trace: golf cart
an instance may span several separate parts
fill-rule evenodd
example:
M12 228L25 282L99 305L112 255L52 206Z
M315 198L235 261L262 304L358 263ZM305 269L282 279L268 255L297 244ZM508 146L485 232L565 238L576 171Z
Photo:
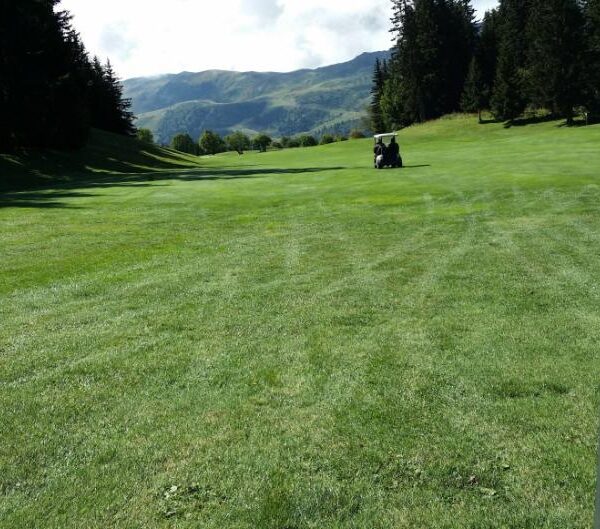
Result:
M382 169L386 167L400 168L404 165L400 153L399 147L395 139L399 135L396 133L387 133L374 135L374 167L377 169ZM386 146L384 142L389 139L390 141L389 145ZM395 144L395 148L391 146Z

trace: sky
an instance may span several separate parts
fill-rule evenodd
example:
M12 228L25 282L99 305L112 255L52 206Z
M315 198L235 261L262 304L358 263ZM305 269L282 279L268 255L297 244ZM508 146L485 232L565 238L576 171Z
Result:
M302 68L312 68L347 61L364 52L388 49L391 45L390 24L391 0L257 0L101 0L63 0L59 6L74 15L73 25L80 34L89 52L103 59L110 58L119 76L124 78L213 69L244 71L290 71ZM496 4L496 0L473 0L480 14Z

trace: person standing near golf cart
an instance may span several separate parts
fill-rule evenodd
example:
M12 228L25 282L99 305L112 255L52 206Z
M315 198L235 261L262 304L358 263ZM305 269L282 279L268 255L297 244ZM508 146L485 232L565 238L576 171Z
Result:
M374 152L375 156L377 156L381 155L385 157L387 153L387 147L384 143L382 138L379 138L374 148Z
M383 139L379 138L374 148L375 161L375 165L377 168L381 168L385 165L385 161L388 154L386 145L383 143Z
M391 137L390 144L387 148L388 164L394 167L403 167L403 162L400 153L400 148L398 143L396 142L395 137Z

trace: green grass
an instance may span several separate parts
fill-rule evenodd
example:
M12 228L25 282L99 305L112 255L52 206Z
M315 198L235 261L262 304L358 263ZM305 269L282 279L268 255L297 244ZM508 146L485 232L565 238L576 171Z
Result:
M290 529L313 528L589 528L592 524L600 381L600 126L569 129L550 123L507 130L498 125L477 126L472 118L451 118L401 132L406 170L371 170L370 140L258 155L203 157L198 167L154 169L150 174L104 174L42 189L0 195L0 528L223 528Z

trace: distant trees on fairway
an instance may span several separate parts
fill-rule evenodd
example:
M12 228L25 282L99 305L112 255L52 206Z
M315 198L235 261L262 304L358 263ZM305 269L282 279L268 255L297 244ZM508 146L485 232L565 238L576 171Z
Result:
M393 30L397 38L390 64L376 62L374 70L372 96L369 111L372 131L390 130L457 111L478 112L487 107L499 120L512 120L522 115L526 109L545 109L571 123L576 107L583 107L600 118L600 0L500 0L498 8L488 12L481 23L476 23L471 0L393 0Z
M314 136L310 135L302 135L298 137L298 140L300 144L300 146L305 147L310 147L318 145L318 142Z
M202 135L199 140L199 145L201 149L202 153L209 155L213 155L217 154L226 150L226 144L219 134L209 130L206 130Z
M266 153L270 146L275 149L306 147L329 144L338 141L347 141L345 136L336 137L330 134L323 134L319 143L315 136L305 134L292 138L283 136L279 141L275 141L267 134L259 134L252 139L246 134L241 131L236 131L223 138L217 133L209 130L204 132L196 144L187 133L180 133L173 137L169 146L173 149L182 152L195 155L212 155L228 151L236 152L241 155L247 150L252 149ZM141 129L137 131L138 139L150 143L154 141L152 132L147 129ZM365 137L362 133L355 131L356 137Z
M258 134L254 139L252 143L254 148L262 152L266 152L268 148L273 142L272 138L265 134Z
M96 59L90 59L79 36L71 27L70 16L66 11L55 11L59 0L21 0L4 2L0 25L0 153L24 147L78 148L85 144L91 127L129 135L134 134L133 117L129 110L129 102L122 97L122 89L110 64L103 65Z
M247 135L240 131L236 131L226 137L225 140L228 150L234 151L241 155L250 148L251 144L251 140Z
M189 134L183 133L178 134L172 139L170 147L174 150L184 153L195 155L200 155L200 148L198 144L193 140Z

